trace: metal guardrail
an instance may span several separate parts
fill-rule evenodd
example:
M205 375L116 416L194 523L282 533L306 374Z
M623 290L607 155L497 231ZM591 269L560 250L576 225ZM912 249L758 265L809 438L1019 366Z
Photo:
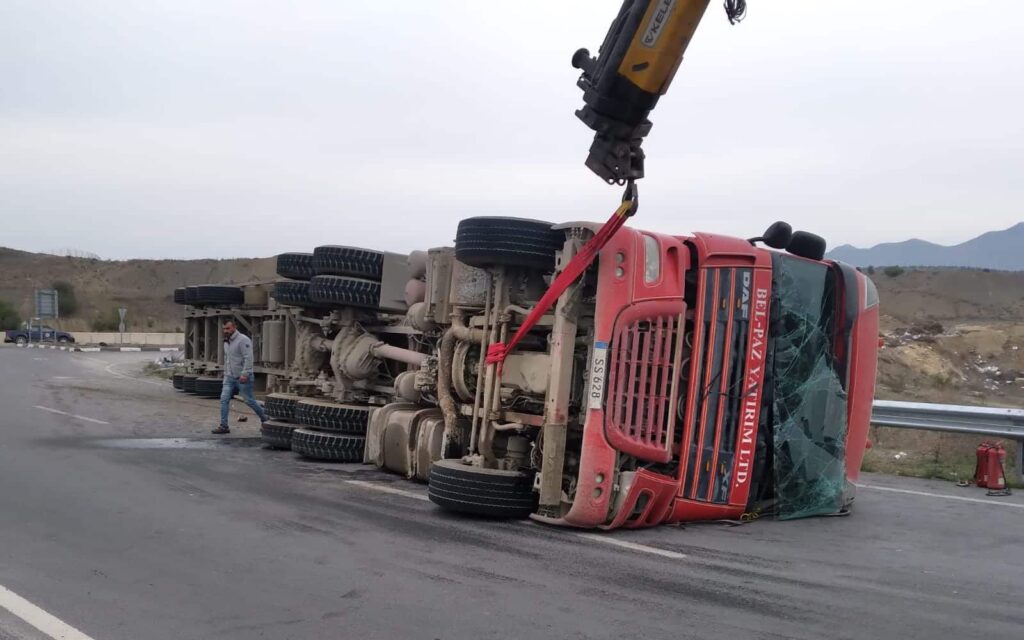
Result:
M1016 465L1017 482L1024 482L1024 410L1014 409L875 400L873 404L871 423L876 426L916 429L988 436L1017 440Z

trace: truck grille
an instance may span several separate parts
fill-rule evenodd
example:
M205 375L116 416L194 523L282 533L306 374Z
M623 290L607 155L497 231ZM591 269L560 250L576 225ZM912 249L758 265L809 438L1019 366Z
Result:
M748 294L753 270L742 268L714 268L705 270L699 295L700 305L695 318L695 332L692 357L696 396L690 399L687 415L689 439L683 496L689 499L726 504L732 477L738 430L744 397L743 380L748 343L749 320L744 293Z
M616 449L645 460L665 462L671 459L679 379L678 374L683 345L684 307L681 301L654 301L631 306L619 316L609 349L608 390L605 406L606 432L609 441Z

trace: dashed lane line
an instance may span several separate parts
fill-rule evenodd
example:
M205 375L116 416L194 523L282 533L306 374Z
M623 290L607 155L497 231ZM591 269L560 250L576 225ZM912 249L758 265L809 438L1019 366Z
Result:
M34 405L34 408L45 411L93 423L107 425L111 423L105 421L62 411L57 409L38 405Z

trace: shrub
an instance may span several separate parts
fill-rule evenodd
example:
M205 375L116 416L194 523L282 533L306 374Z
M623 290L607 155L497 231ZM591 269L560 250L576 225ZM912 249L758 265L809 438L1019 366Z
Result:
M22 324L22 320L16 308L11 304L4 300L0 300L0 330L17 329L21 328Z
M112 308L104 313L98 313L92 322L92 330L96 332L117 332L120 324L120 317L117 308Z
M895 278L903 274L906 270L901 267L897 266L890 266L884 268L883 272L886 276Z
M58 293L58 309L60 317L67 317L75 315L79 309L79 304L73 287L68 281L55 281L51 283L51 288L55 289Z

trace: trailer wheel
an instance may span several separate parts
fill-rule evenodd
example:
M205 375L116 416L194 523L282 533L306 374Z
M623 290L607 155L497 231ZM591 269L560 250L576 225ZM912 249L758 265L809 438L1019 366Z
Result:
M274 284L273 297L278 303L283 305L308 308L317 306L309 296L310 282L288 281L279 281Z
M377 251L354 247L326 245L314 248L314 266L317 275L325 275L348 276L378 281L382 278L383 254Z
M262 424L261 429L261 438L264 444L271 448L278 449L291 449L291 444L293 432L298 428L297 425L276 420L271 420Z
M381 288L380 283L365 279L328 275L318 275L310 281L309 293L312 300L317 303L329 306L352 306L370 308L377 308L380 302Z
M200 397L211 398L219 398L221 394L223 386L223 378L208 376L197 377L194 383L194 393Z
M369 407L356 405L340 404L314 399L302 399L297 402L294 408L294 418L296 422L314 429L362 436L366 434L367 427L369 420Z
M455 255L457 260L474 267L505 266L535 268L550 271L554 269L556 251L563 247L564 233L551 228L551 223L541 221L506 217L474 217L462 220L458 226L455 242Z
M184 287L174 288L173 295L173 299L174 303L179 304L187 304L186 295L186 288Z
M291 449L304 457L317 460L340 462L362 462L365 445L365 438L361 436L351 436L325 432L304 428L297 428L292 432Z
M193 303L201 305L225 305L242 304L244 300L244 295L241 287L224 285L199 285L194 288ZM186 297L189 291L186 290Z
M196 394L196 382L199 376L194 374L184 374L182 378L182 390L188 393Z
M302 397L295 394L281 393L273 393L266 396L264 403L264 410L268 416L277 421L294 421L296 404Z
M292 252L279 254L276 260L276 273L283 277L298 280L303 280L307 281L316 275L314 267L314 255L311 253L303 253Z
M537 497L533 490L534 472L485 469L464 464L461 460L448 459L435 461L432 465L429 478L428 493L430 500L444 509L457 512L499 518L526 518L536 509Z
M183 390L183 380L184 374L179 373L175 373L172 377L172 384L174 389L179 390Z

